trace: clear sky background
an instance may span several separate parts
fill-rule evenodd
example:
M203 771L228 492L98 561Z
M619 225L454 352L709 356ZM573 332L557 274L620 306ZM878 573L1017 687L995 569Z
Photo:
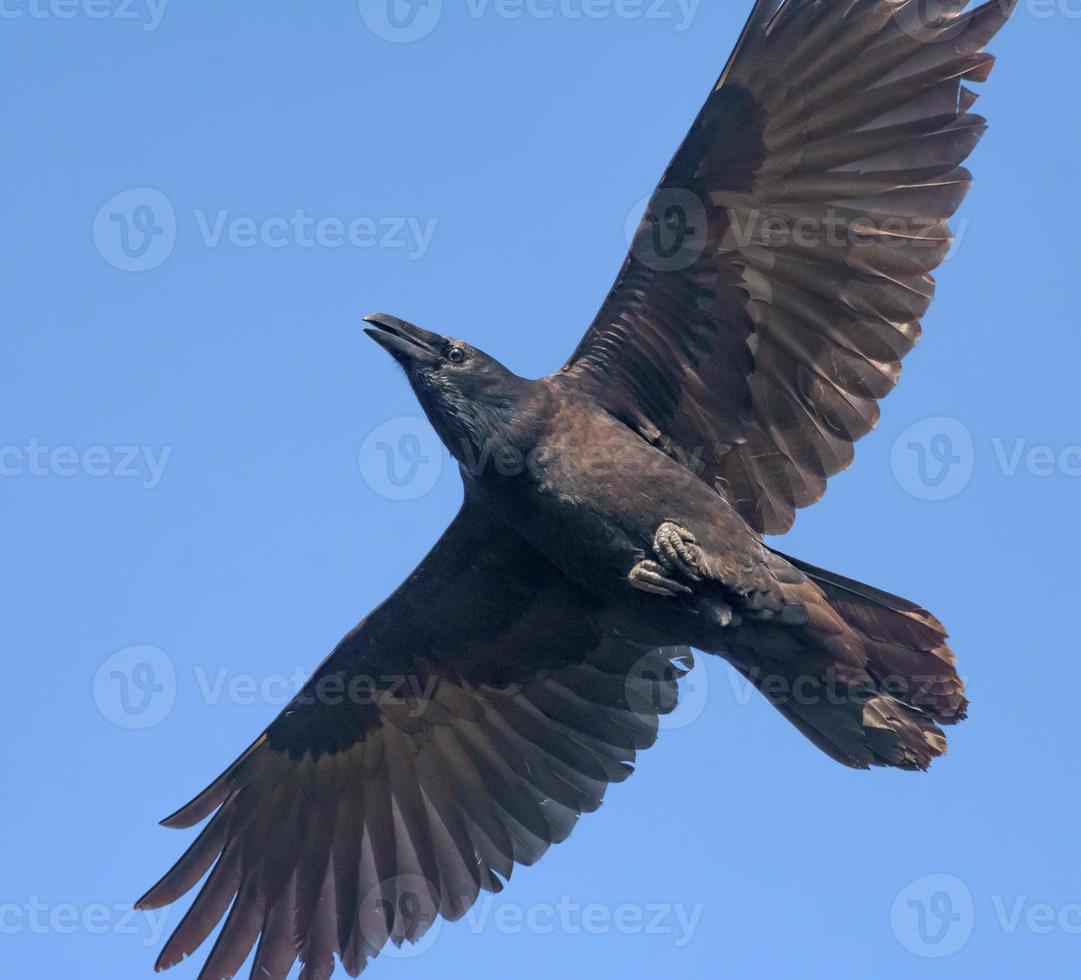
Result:
M395 43L379 3L148 4L148 0L5 0L0 23L4 211L0 410L0 561L3 571L3 871L0 875L0 971L6 976L144 978L179 910L149 918L127 910L193 837L155 823L204 787L277 713L290 685L411 570L458 508L460 481L424 426L401 374L358 329L362 313L384 309L478 344L528 376L558 368L591 318L625 253L624 226L679 142L733 45L750 3L704 1L688 15L664 0L646 17L644 5L534 1L527 7L449 0L422 10ZM783 549L925 603L949 626L972 697L971 720L951 733L951 753L927 774L847 771L819 753L715 660L691 675L687 705L603 808L467 922L445 926L408 962L376 961L368 976L405 978L678 977L1071 977L1081 968L1080 753L1077 536L1081 523L1081 414L1078 410L1077 82L1081 0L1028 0L993 45L1000 61L978 104L993 126L970 162L978 181L960 213L961 243L941 271L939 298L882 421L820 505L801 514ZM202 955L174 972L194 978Z

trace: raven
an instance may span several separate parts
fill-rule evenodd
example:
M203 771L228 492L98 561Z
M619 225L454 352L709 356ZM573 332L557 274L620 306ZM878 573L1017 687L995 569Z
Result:
M156 964L165 969L195 950L229 911L201 977L233 976L258 941L252 976L284 978L299 957L306 977L329 977L336 958L355 977L385 944L418 940L437 916L459 919L483 890L499 892L515 863L531 864L600 804L608 783L626 779L637 750L650 746L695 648L727 659L816 745L845 766L923 769L947 747L941 729L965 716L966 701L941 622L909 601L780 554L761 539L789 529L796 509L815 502L878 418L877 402L894 387L933 294L933 271L951 247L948 222L971 184L963 163L986 129L967 83L985 81L994 60L983 48L1008 18L1015 0L996 0L972 10L949 0L929 14L921 0L757 0L733 54L650 201L613 288L574 354L558 373L526 381L474 347L385 315L367 316L368 333L399 362L435 430L461 465L465 503L441 539L404 584L342 640L286 709L218 780L162 823L182 829L212 818L175 866L137 903L146 910L174 902L211 872Z

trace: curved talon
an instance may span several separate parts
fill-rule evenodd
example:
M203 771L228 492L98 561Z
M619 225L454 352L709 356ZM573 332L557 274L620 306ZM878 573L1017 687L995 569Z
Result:
M653 540L653 548L659 560L670 570L679 573L686 578L694 582L702 581L703 575L703 555L692 532L672 521L665 521L658 527Z
M690 593L692 589L667 576L668 569L663 565L653 560L645 559L634 565L628 576L631 585L643 591L662 596L669 597Z

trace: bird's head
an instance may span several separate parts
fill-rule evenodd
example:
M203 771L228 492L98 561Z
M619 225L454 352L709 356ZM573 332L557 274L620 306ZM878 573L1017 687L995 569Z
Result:
M372 314L363 318L370 326L364 331L391 354L402 367L429 420L451 452L464 463L466 455L474 460L497 444L505 442L527 382L515 375L492 357L462 341L438 335L395 317L383 314Z

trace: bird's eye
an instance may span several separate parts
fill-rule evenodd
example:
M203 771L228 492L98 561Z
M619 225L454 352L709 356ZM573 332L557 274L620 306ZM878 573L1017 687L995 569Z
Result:
M446 356L451 363L460 364L466 360L466 352L461 346L451 346L448 350Z

